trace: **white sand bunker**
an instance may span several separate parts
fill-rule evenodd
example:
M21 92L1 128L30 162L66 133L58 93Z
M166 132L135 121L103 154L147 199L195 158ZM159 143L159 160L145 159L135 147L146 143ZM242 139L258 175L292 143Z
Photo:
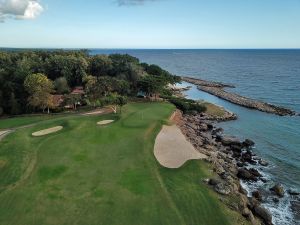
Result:
M82 114L84 115L99 115L104 113L106 111L102 109L98 110L97 110L90 112Z
M97 125L106 125L111 123L115 121L113 120L103 120L98 122L97 121Z
M171 126L163 126L162 130L158 135L155 142L154 150L154 154L159 163L163 166L167 168L178 168L182 166L186 161L194 159L202 159L207 158L207 156L197 151L190 142L187 141L185 137L182 133L180 129L175 125Z
M37 136L42 136L57 132L63 129L63 127L61 126L55 126L57 127L48 128L50 129L41 130L37 132L32 133L32 136L39 137Z

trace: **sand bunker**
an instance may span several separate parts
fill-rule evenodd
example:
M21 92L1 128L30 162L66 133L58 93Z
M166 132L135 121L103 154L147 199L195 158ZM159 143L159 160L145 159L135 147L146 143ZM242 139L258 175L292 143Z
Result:
M105 120L97 122L97 125L104 125L109 124L115 121L113 120Z
M159 163L163 166L167 168L178 168L182 166L186 161L194 159L202 159L207 158L207 156L197 151L190 142L187 141L185 137L177 126L173 125L174 126L163 126L162 130L158 135L155 142L154 150L154 154Z
M61 126L55 126L57 127L48 128L50 129L41 130L37 132L32 133L32 136L39 137L37 136L42 136L57 132L63 129L63 127Z
M92 111L92 112L85 113L82 115L100 115L106 112L105 110L101 109L101 110Z

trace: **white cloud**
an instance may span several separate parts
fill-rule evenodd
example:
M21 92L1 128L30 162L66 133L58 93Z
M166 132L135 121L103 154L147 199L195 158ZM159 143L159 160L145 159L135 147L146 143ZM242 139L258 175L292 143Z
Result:
M5 20L9 18L22 19L34 19L42 13L44 9L38 0L0 0L0 21L4 22Z

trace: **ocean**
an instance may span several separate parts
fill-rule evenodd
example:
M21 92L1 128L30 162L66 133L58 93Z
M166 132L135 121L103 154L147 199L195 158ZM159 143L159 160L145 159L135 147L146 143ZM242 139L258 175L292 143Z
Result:
M93 49L90 54L127 53L138 58L143 62L158 65L176 75L187 76L232 84L236 86L227 90L244 96L287 107L300 113L300 50L103 50ZM257 155L268 161L270 164L267 168L257 167L267 178L267 183L260 182L256 184L242 183L250 191L261 188L267 190L276 183L281 183L286 189L294 189L300 191L300 116L292 116L282 117L244 108L233 104L201 91L197 90L196 85L191 85L192 89L186 92L188 97L194 99L202 99L222 106L238 115L238 120L219 124L223 128L225 133L236 136L242 139L247 138L254 140L256 144L254 150ZM294 206L295 202L299 202L299 197L293 197L286 193L284 198L278 203L274 203L272 194L263 203L273 214L273 221L275 225L289 224L293 225L300 224L300 214ZM186 86L191 84L182 83Z

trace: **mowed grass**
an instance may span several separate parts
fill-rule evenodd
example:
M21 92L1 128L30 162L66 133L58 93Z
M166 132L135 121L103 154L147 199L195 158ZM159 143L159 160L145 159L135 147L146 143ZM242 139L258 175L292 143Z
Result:
M102 225L182 225L216 225L241 224L237 215L225 209L215 194L204 185L201 180L209 175L208 165L201 161L190 161L182 168L174 170L163 168L157 163L153 155L153 149L155 138L163 124L175 109L172 105L165 103L132 103L124 107L122 116L112 115L64 118L46 121L33 127L18 130L4 138L0 144L0 158L1 162L0 175L0 225L7 225L69 225ZM42 137L31 137L32 132L59 125L64 126L64 130ZM104 126L97 126L96 122L105 119L114 119L114 123Z
M0 129L5 129L18 127L27 125L43 121L48 120L55 118L62 117L62 115L50 115L34 116L34 115L32 116L16 117L14 118L0 119Z

